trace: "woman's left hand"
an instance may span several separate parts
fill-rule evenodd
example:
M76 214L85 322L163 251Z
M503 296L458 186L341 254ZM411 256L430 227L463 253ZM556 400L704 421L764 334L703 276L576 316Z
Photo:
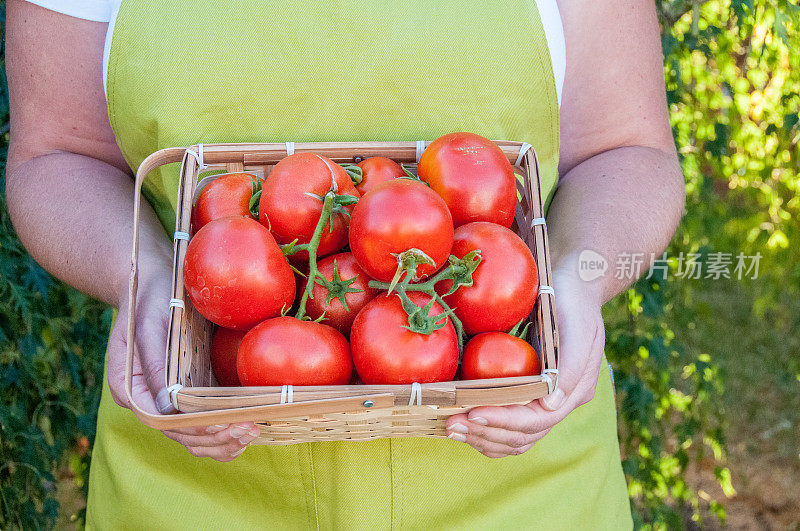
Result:
M456 414L447 420L447 435L453 440L465 442L488 457L502 457L522 454L528 450L571 412L594 397L605 341L605 334L601 311L601 298L599 292L591 283L580 280L573 271L566 272L554 271L553 279L560 344L558 386L552 394L524 405L496 406L477 407L465 414Z

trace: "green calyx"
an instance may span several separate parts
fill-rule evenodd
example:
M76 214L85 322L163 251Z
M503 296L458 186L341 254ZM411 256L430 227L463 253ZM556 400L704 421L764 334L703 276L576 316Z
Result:
M354 205L358 202L358 198L354 196L343 194L339 195L333 190L326 193L326 197L330 195L332 198L332 206L330 212L328 213L326 226L328 226L330 232L333 232L334 219L337 214L341 214L350 218L350 212L346 207ZM324 203L325 198L311 192L306 192L305 195L316 199Z
M355 187L363 181L363 172L362 168L355 164L345 163L341 164L342 168L346 171L350 178Z
M474 250L469 253L460 259L452 255L448 259L450 265L447 270L453 283L450 289L444 296L447 296L453 293L461 286L469 287L473 285L473 274L482 260L480 250Z
M262 187L260 179L255 177L251 176L252 186L252 192L251 197L249 203L249 211L252 216L257 220L259 216L259 208L260 198L262 194Z
M401 164L400 166L406 175L398 178L402 179L406 179L414 181L419 182L429 187L430 185L426 182L422 180L409 169L405 164Z
M419 280L416 274L418 266L424 264L436 267L436 263L431 257L421 250L416 248L412 248L400 253L392 254L397 260L398 265L395 273L389 285L388 292L391 293L405 272L405 277L403 281L404 286L410 282Z
M510 330L507 333L513 337L519 338L524 340L527 336L529 328L531 324L530 322L526 323L523 328L522 324L526 320L523 318Z
M346 207L356 204L358 202L358 198L350 195L343 194L341 195L336 195L333 201L333 206L330 214L328 223L330 232L333 232L334 219L337 214L341 214L349 218L351 217L350 211Z
M287 244L279 245L284 255L288 257L298 252L303 250L307 250L309 244L299 244L299 239L295 238L294 240Z
M452 311L449 310L437 315L428 315L436 298L432 298L424 307L420 307L410 300L404 290L398 290L397 294L401 301L401 303L408 316L408 325L403 327L413 332L428 335L446 326L448 316L452 316Z
M364 291L359 289L351 287L351 284L356 281L358 277L356 276L346 280L341 279L336 261L334 258L334 268L332 280L327 280L324 276L320 275L316 278L315 282L323 287L327 290L327 297L326 304L330 305L331 301L337 297L346 311L350 311L345 298L347 293L358 293Z

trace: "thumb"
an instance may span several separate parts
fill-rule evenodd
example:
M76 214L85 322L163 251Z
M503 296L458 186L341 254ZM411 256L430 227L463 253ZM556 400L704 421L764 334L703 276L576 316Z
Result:
M549 411L554 411L560 408L564 403L566 399L566 396L564 392L561 388L557 388L554 392L543 397L539 399L539 404L545 409Z
M168 388L161 388L158 392L155 398L155 405L158 410L160 414L172 414L178 411L172 402L172 400Z
M140 375L142 382L152 395L152 400L158 412L163 414L175 412L172 406L166 386L166 373L165 356L169 323L169 292L168 287L163 281L155 281L141 287L137 303L135 318L135 353L141 369Z

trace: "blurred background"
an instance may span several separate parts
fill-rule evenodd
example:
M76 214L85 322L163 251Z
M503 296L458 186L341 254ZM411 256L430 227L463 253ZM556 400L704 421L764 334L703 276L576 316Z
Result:
M623 464L638 528L800 529L800 231L799 122L800 96L800 5L784 0L656 1L661 23L666 85L673 129L686 180L687 212L661 267L606 306L607 352L614 369ZM3 62L0 77L0 363L0 528L82 527L110 309L51 278L27 254L16 237L6 210L4 171L9 132L6 76ZM745 270L736 270L739 254L745 257ZM5 22L5 4L0 2L0 16Z

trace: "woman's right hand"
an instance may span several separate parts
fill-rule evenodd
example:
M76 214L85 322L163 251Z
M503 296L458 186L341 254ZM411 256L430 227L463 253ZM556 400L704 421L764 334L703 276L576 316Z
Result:
M133 369L132 394L138 407L150 413L170 414L175 412L165 387L165 359L171 286L171 269L161 259L156 266L141 267L136 302L136 344ZM234 460L258 436L258 428L251 422L241 422L234 424L163 430L164 435L186 447L191 454L197 457L207 457L224 462ZM114 401L121 406L131 409L125 388L128 311L128 294L127 289L120 296L119 312L110 336L108 347L108 381Z

